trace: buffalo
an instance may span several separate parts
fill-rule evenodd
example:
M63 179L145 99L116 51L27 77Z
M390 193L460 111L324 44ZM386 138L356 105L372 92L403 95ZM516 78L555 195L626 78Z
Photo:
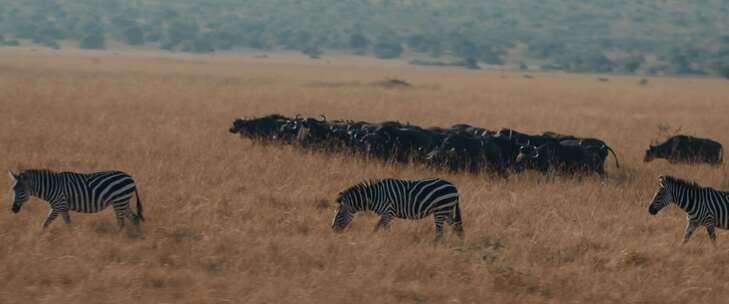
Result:
M645 154L644 162L648 162L658 158L666 159L671 163L706 163L716 165L723 163L723 149L721 144L710 139L701 138L684 135L678 135L670 138L663 143L655 145L650 145Z
M541 147L551 149L559 142L559 139L543 135L533 135L520 132L512 129L505 128L498 131L494 137L495 140L502 150L502 154L506 162L507 166L517 173L527 169L539 170L539 168L534 166L534 162L525 162L517 161L517 158L520 153L520 147L525 145L529 146Z
M612 149L599 139L569 139L556 142L551 142L538 146L527 144L520 147L516 162L529 169L533 169L546 174L552 169L560 173L585 175L587 174L596 173L605 178L607 175L604 169L604 164L608 154L608 151L612 152L616 160L616 167L620 168L617 157Z
M440 167L447 167L451 172L467 171L475 174L479 172L485 167L503 177L507 177L506 168L506 164L503 158L501 149L491 137L485 136L471 136L467 133L453 133L444 139L440 146L428 154L427 159L431 164Z
M262 140L273 140L279 133L280 128L292 119L278 114L272 114L264 117L248 119L236 119L233 124L233 127L229 128L229 132L239 134L243 137L247 137Z
M525 164L525 167L539 171L547 175L551 169L559 173L574 174L585 174L590 172L592 168L590 158L587 154L584 148L577 145L557 143L552 145L546 144L539 146L528 144L521 146L519 152L516 162L520 164Z
M389 123L381 126L369 134L365 135L364 140L369 154L386 160L391 159L402 163L406 163L412 160L423 160L427 153L439 145L443 136L420 127L407 125L405 126Z
M575 145L582 148L586 158L589 159L589 163L592 171L596 172L602 176L606 176L604 165L609 153L611 153L615 159L616 168L620 168L619 161L615 151L611 148L602 140L593 138L581 138L577 139L561 140L559 144L566 145Z
M297 136L298 143L303 146L308 146L315 145L324 146L330 144L329 139L331 135L330 123L324 118L321 120L314 118L308 118L302 121L302 126L299 130Z

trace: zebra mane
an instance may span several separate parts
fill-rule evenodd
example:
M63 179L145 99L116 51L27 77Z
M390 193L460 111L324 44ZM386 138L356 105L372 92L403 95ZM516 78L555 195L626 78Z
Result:
M55 174L56 172L50 169L28 169L22 171L18 174L19 176L38 175L45 173L51 174Z
M343 191L339 193L338 199L340 199L346 195L354 191L360 190L372 186L372 185L380 182L382 180L375 179L371 179L373 180L366 180L352 186Z
M672 176L663 176L663 179L667 182L673 184L677 184L677 185L690 187L697 188L705 188L693 181L689 181L679 178Z
M43 169L28 169L21 172L20 173L19 175L31 174L50 173L57 173L54 171L49 169L45 169L45 168Z

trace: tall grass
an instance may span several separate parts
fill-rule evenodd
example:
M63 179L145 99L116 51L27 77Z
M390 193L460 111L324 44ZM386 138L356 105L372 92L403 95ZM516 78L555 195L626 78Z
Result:
M660 174L671 174L721 188L728 188L727 167L669 165L661 160L643 164L643 152L657 135L659 123L682 127L685 133L710 137L729 145L729 86L721 80L652 78L647 86L639 86L639 78L612 76L606 83L590 75L536 74L532 80L510 72L461 71L368 64L351 65L297 62L262 64L258 61L224 56L215 58L152 54L52 53L2 50L0 68L0 169L46 168L87 172L114 168L131 173L138 182L147 218L137 239L117 231L111 209L95 215L72 213L70 227L57 220L45 233L39 229L48 209L46 203L33 198L17 216L10 213L10 178L0 197L0 303L98 303L102 302L195 303L355 303L640 302L723 302L727 291L729 232L718 231L718 249L714 250L702 230L685 246L679 246L685 223L684 213L670 207L653 219L646 210ZM433 172L414 166L401 166L299 150L293 147L255 144L226 132L234 117L272 113L373 121L398 120L430 127L464 123L495 129L509 127L528 132L554 131L604 139L618 152L622 166L619 170L608 160L609 180L595 178L546 180L538 174L514 175L508 180ZM462 243L450 234L442 244L433 244L433 221L395 221L389 233L370 233L378 218L359 214L345 233L335 235L330 228L335 194L352 184L368 178L420 178L438 175L455 183L461 194L466 240ZM370 83L394 77L408 81L414 87L396 90L370 85L310 85L326 83Z

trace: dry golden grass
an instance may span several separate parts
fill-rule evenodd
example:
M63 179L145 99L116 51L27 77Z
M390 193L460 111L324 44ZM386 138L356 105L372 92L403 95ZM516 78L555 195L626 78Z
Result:
M729 145L729 84L720 80L652 78L647 86L638 86L639 78L610 76L609 82L600 82L590 75L536 74L533 80L516 73L458 71L385 65L272 62L233 57L192 57L158 54L73 53L3 49L0 62L0 168L46 167L57 170L89 171L115 169L130 172L139 184L147 218L137 239L117 231L111 209L92 215L73 213L69 228L59 219L43 234L40 229L48 204L33 198L17 216L10 213L10 178L0 198L0 303L226 303L376 303L679 302L725 302L729 285L729 232L718 231L718 249L713 250L703 229L685 246L679 246L685 223L685 215L674 206L651 218L646 206L657 185L657 175L671 174L728 189L727 167L671 166L662 161L644 164L641 159L660 122L683 127L688 133L710 137ZM490 128L510 127L529 132L555 131L605 139L619 153L621 170L609 159L609 181L560 179L547 183L537 174L513 176L507 181L477 176L455 175L301 151L292 147L257 145L226 132L234 117L271 113L315 115L322 113L331 118L377 121L400 120L426 126L446 126L462 122ZM345 233L336 235L329 229L336 192L365 178L420 178L438 175L454 182L460 190L466 234L465 244L450 235L443 244L432 244L433 221L395 221L389 233L372 234L375 216L359 214ZM405 79L416 87L395 91L365 84L389 77Z

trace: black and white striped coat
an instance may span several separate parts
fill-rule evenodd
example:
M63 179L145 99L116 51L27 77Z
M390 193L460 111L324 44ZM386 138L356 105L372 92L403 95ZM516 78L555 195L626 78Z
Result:
M407 180L387 179L360 183L340 193L337 199L337 209L332 225L333 231L341 231L350 223L355 213L362 211L373 211L382 217L376 226L375 231L382 229L388 230L391 219L396 217L406 219L420 219L430 215L434 215L436 238L440 238L442 234L444 221L450 223L459 237L463 238L463 231L458 192L455 186L446 180L434 178L434 179L415 180L411 181Z
M136 225L143 219L142 207L138 192L134 181L130 175L120 171L114 171L91 173L87 174L68 172L61 172L57 173L49 170L27 170L18 174L9 172L15 183L14 188L14 199L12 211L16 213L20 211L23 203L29 200L30 196L35 196L48 202L51 209L43 225L45 229L60 213L63 217L66 224L70 223L69 211L73 211L85 213L94 213L104 210L109 204L114 208L120 228L124 226L124 218L127 217ZM131 210L129 205L132 195L136 193L137 207L137 213Z
M660 185L649 206L649 214L654 215L669 204L674 203L688 214L688 223L686 227L683 243L687 242L696 229L700 226L706 227L709 238L714 242L716 239L715 228L729 229L729 192L719 191L709 187L702 187L695 183L686 181L670 176L659 176Z

